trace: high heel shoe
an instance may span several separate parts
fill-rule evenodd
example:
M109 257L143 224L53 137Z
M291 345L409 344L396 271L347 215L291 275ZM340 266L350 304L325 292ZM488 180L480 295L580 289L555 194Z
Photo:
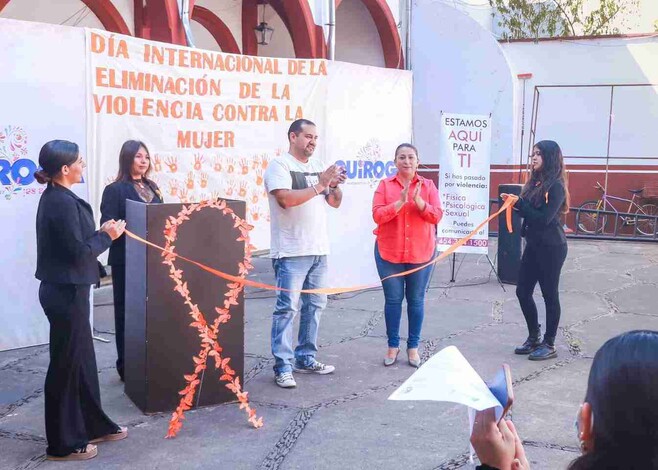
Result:
M397 351L394 358L391 358L387 355L384 359L384 365L388 367L389 366L394 365L397 360L400 350L400 348L397 348Z
M409 355L409 350L407 350L408 356L408 362L412 367L419 368L420 366L421 360L419 355L417 358L411 358Z

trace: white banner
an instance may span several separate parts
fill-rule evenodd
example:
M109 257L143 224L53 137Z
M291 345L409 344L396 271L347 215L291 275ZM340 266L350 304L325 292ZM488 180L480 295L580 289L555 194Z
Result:
M86 30L89 59L90 121L89 131L94 173L91 198L94 208L99 208L103 188L117 176L119 150L125 140L142 140L149 148L154 166L151 177L160 186L166 202L195 202L216 197L247 201L247 221L254 226L250 240L257 250L269 248L269 212L263 174L270 160L288 149L287 130L293 120L302 117L315 121L321 133L324 127L327 61L283 59L224 54L112 34L104 31Z
M331 283L368 283L378 280L371 251L374 243L371 204L376 183L391 172L381 160L392 161L395 146L411 137L411 73L321 60L283 59L225 54L113 35L104 31L88 30L90 109L89 144L93 157L92 204L98 209L103 187L116 176L120 146L127 139L143 140L149 148L154 164L152 176L163 192L166 202L194 202L213 197L243 200L247 202L247 221L253 225L252 243L258 250L269 249L269 208L262 177L270 160L288 149L287 130L293 120L303 117L316 123L320 139L314 158L322 159L326 166L340 160L348 167L349 180L345 187L344 204L338 212L330 208Z
M438 249L443 252L451 245L468 234L489 215L490 150L491 142L491 116L442 113L441 117L440 140L440 175L438 188L444 211L443 218L438 227ZM484 254L488 254L488 227L485 227L464 245L459 248L456 252Z
M374 193L380 180L394 174L396 170L393 161L395 148L402 142L411 142L411 114L412 72L363 66L338 62L331 62L329 72L327 124L324 153L328 156L328 163L337 162L346 167L348 179L343 187L344 197L343 203L337 211L330 209L329 226L331 253L329 260L329 275L332 285L349 286L375 283L379 281L374 260L375 224L372 217L372 202Z
M0 232L0 264L2 271L0 282L0 350L24 347L48 342L48 322L38 300L39 283L34 276L36 268L36 245L35 222L38 203L45 186L39 185L32 176L38 165L38 155L42 144L54 139L71 140L79 145L82 155L86 157L85 132L85 88L84 33L81 29L28 22L0 19L0 36L3 46L0 50L0 62L2 70L0 74L0 212L3 228ZM86 184L74 185L73 190L82 197L86 197Z

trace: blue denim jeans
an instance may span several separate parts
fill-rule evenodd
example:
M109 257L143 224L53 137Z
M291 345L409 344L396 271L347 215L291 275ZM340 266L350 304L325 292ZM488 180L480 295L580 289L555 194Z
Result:
M385 314L386 330L389 348L397 348L400 344L399 330L402 311L402 302L406 295L409 330L407 342L407 349L418 348L424 314L424 304L425 292L428 284L431 271L431 265L421 270L404 276L388 279L382 282L385 299ZM391 263L381 258L376 243L374 252L377 269L381 278L415 268L422 264L402 263Z
M327 301L326 295L279 291L273 316L271 338L272 353L275 359L274 370L276 374L292 371L292 363L293 357L299 366L308 366L314 363L317 350L317 340L319 323L322 310L326 307ZM327 265L327 256L299 256L277 259L273 259L273 266L278 287L293 290L310 289L326 287ZM301 310L298 338L298 344L293 353L293 346L292 329L294 318Z

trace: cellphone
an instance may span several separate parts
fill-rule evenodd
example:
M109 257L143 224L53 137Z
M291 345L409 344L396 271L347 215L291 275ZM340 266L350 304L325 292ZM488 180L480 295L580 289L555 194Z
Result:
M500 418L501 420L506 416L512 405L514 400L514 396L512 384L511 370L508 364L503 364L494 377L487 385L490 390L496 399L500 402L503 407L503 412Z

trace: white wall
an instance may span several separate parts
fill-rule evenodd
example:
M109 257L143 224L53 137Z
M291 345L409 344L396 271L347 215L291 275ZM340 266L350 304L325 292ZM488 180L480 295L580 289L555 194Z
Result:
M0 13L0 17L14 19L37 22L104 29L104 27L95 15L79 0L58 0L56 3L51 0L11 0Z
M296 57L292 40L287 28L276 12L268 5L265 9L265 21L271 27L275 29L270 44L266 45L258 45L258 56L271 57L292 58ZM258 17L260 23L263 13L263 6L259 4L258 11Z
M196 0L195 5L201 6L211 11L223 21L230 30L238 45L241 52L242 50L242 0ZM199 32L199 28L204 29L198 24L195 25L196 22L192 21L195 45L200 48L214 50L220 50L212 36L208 33ZM204 46L201 46L197 40L197 33L199 33L200 40ZM214 46L210 48L205 46L212 46L214 42ZM209 36L212 42L208 41Z
M197 48L206 50L217 51L221 52L221 48L219 46L217 42L210 32L203 26L199 23L191 19L190 24L192 33L194 45Z
M336 41L335 60L373 66L384 67L385 63L379 33L369 12L361 0L343 0L336 12Z
M533 73L532 77L526 84L525 137L522 148L527 155L534 86L551 85L658 84L658 37L649 38L527 42L505 43L501 45L515 75L522 73ZM536 140L551 139L561 144L565 155L584 156L606 155L610 99L610 87L540 89L539 110ZM641 88L615 88L611 156L658 156L658 150L655 144L655 133L658 128L658 86ZM522 82L517 80L517 113L519 117ZM515 136L516 145L521 142L518 131ZM585 162L599 165L602 160ZM585 163L584 161L573 161L569 163Z
M422 0L423 3L414 7L412 30L412 64L414 75L414 140L425 163L439 163L439 125L442 112L487 115L492 114L492 131L491 160L493 164L511 164L515 155L513 147L515 122L514 113L514 84L510 67L497 40L486 30L464 13L442 3L429 0Z

